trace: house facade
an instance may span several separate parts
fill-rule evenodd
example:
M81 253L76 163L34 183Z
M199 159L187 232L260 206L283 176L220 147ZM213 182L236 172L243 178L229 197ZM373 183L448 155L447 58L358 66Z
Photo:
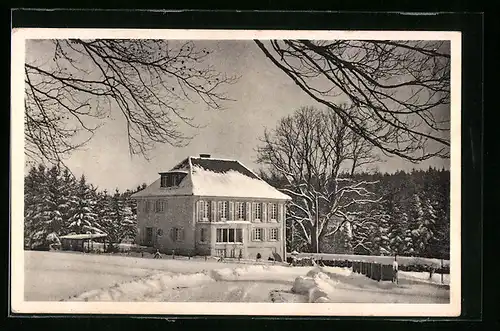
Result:
M292 198L275 189L238 161L212 158L203 154L198 157L189 157L170 170L159 174L159 178L149 186L132 196L137 202L138 234L136 240L139 244L156 248L165 253L175 250L176 254L253 258L259 253L264 260L276 253L283 258L286 251L285 242L285 224L286 202Z

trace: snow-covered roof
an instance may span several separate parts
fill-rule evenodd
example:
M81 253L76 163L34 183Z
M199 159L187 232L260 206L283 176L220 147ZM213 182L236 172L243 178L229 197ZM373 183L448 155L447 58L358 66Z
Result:
M104 234L71 234L73 235L67 235L59 237L62 239L92 239L105 237L108 235Z
M260 178L252 171L237 160L220 159L200 157L189 157L167 172L176 172L182 169L187 169L188 173L177 187L171 187L167 188L161 187L161 180L160 178L143 190L134 194L132 197L135 198L154 196L169 196L188 195L218 197L255 198L290 200L289 196L284 194Z
M185 169L174 169L176 170L172 170L165 172L161 172L158 174L170 174L168 173L177 174L188 174L189 172L189 170Z

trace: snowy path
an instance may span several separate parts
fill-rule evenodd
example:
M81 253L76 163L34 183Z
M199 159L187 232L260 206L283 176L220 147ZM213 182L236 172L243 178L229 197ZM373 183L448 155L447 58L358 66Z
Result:
M308 302L309 298L306 293L297 294L291 291L296 278L318 270L312 267L259 266L254 265L197 260L158 260L127 257L48 252L25 252L25 300L51 301L49 300L105 301L195 302ZM427 284L404 278L396 285L389 282L376 282L362 275L353 273L348 269L326 267L321 270L328 275L328 282L333 286L329 296L330 302L409 303L449 303L449 289L433 284Z

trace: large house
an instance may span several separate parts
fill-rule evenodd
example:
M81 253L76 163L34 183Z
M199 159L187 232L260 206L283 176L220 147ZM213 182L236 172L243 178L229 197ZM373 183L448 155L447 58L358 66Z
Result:
M285 204L290 198L267 183L238 161L212 158L206 154L202 154L198 157L188 157L170 170L159 174L159 178L149 186L132 196L137 202L138 234L136 240L142 245L157 248L161 251L170 253L173 249L178 254L205 255L229 257L256 258L258 252L264 260L276 253L283 257L286 251L285 242Z

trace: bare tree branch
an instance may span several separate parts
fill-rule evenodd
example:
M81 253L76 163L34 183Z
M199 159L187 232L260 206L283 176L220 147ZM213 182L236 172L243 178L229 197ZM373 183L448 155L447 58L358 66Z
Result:
M353 208L357 205L378 201L368 189L374 182L353 180L352 175L363 166L377 160L371 156L373 146L355 135L336 114L327 110L321 111L311 107L305 107L298 110L292 115L282 118L275 129L265 131L258 149L258 162L266 166L268 170L282 179L283 184L278 186L283 192L291 196L292 200L288 208L288 219L298 224L303 236L313 251L318 251L320 242L327 236L336 233L347 222L352 222L357 220L353 215ZM332 220L339 217L343 220L331 230Z
M449 158L449 119L438 119L435 115L441 108L450 106L450 57L446 41L394 41L372 40L361 41L353 40L323 41L299 40L273 40L267 43L255 39L256 44L270 60L314 100L324 105L337 115L353 133L386 153L399 156L414 162L425 160L435 156ZM349 107L341 107L338 100L347 101ZM437 147L429 149L429 142L433 142Z
M53 45L54 54L51 62L43 64L25 63L26 102L25 130L26 140L26 155L30 158L37 158L58 164L74 150L85 145L104 121L117 111L125 120L130 153L142 155L147 158L150 150L157 144L165 143L174 146L185 146L191 137L183 134L179 125L184 124L195 128L199 127L184 110L189 103L216 110L223 108L222 102L230 100L222 91L224 87L235 82L237 77L228 76L213 69L206 61L210 51L197 48L194 42L169 42L165 40L91 40L72 39L47 41Z

